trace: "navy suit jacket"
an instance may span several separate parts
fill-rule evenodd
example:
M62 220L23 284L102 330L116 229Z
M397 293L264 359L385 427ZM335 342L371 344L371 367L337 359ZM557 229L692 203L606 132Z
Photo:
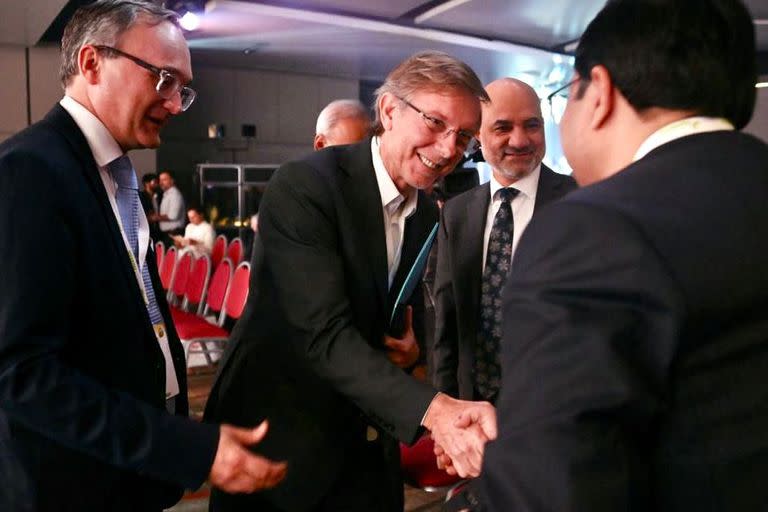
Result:
M502 386L498 402L499 437L486 446L484 466L473 497L477 511L657 511L661 512L765 510L768 499L768 384L768 264L768 145L743 133L718 131L687 136L662 145L611 178L571 193L535 217L523 236L503 298Z
M435 337L432 351L433 363L429 373L436 388L453 396L470 400L474 398L473 382L474 350L476 346L480 309L483 251L483 237L490 198L490 182L470 190L448 201L443 208L437 246L438 252L435 280ZM543 206L561 197L578 186L572 177L556 173L542 164L538 182L534 210L534 218Z
M197 488L208 475L218 440L218 429L179 418L187 413L184 355L171 321L166 322L180 390L175 417L164 412L165 366L120 230L86 139L69 114L57 104L45 119L0 144L0 407L0 510L26 511L51 510L158 510L178 500L182 487ZM147 259L163 317L171 319L156 272L154 252L150 246Z

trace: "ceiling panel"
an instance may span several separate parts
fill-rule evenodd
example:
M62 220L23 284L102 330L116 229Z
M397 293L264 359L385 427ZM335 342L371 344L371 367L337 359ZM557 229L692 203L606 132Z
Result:
M374 17L395 19L425 3L428 0L395 0L377 1L355 0L290 0L279 2L279 5L308 9L352 13L369 17ZM253 2L256 3L271 3L269 2Z
M559 49L563 44L578 39L587 25L604 5L606 0L550 0L546 2L539 0L472 0L422 22L425 26L483 35L494 38L526 44L541 48Z

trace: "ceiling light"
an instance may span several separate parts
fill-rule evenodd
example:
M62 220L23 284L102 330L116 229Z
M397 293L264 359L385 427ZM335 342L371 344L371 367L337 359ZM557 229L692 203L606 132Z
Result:
M196 14L190 11L188 11L180 18L179 22L182 28L188 31L193 31L197 29L200 25L200 17Z
M429 19L445 12L467 2L471 0L449 0L438 5L415 17L413 21L417 24L420 24Z

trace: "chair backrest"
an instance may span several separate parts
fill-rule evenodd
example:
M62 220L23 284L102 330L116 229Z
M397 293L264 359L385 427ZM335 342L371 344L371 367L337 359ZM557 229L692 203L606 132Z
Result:
M227 290L232 276L233 266L231 262L228 258L224 258L214 272L210 284L206 299L206 304L204 314L206 314L210 311L219 312L222 310L226 296Z
M175 268L177 256L177 252L175 247L170 247L165 254L160 271L160 278L163 289L168 290L172 284L173 275Z
M239 265L242 260L243 254L243 242L239 237L235 237L229 244L226 257L229 258L233 265Z
M251 268L249 262L241 262L235 270L227 292L227 295L220 319L219 323L223 325L226 316L237 320L241 315L248 298Z
M210 278L211 263L210 258L206 255L204 255L193 262L186 288L185 296L181 308L187 310L191 304L195 304L199 305L197 313L201 313L204 306L203 299L207 290Z
M171 296L179 297L185 294L193 262L193 257L191 251L186 251L180 257L175 270L171 288Z
M155 243L155 253L158 272L162 267L162 263L165 253L165 247L163 241L159 241Z
M227 248L227 240L225 235L221 234L216 237L212 250L211 255L211 260L212 268L216 269L221 261L225 256Z

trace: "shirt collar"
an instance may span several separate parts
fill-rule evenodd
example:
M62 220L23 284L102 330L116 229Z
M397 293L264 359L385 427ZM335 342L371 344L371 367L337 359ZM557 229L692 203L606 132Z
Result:
M409 215L415 210L417 199L417 194L414 189L407 197L400 193L390 175L385 167L380 154L380 145L378 137L372 137L371 142L371 147L372 159L382 203L382 208L386 209L390 215L394 213L404 200L403 213L406 218Z
M534 170L512 184L509 188L515 188L523 195L532 199L535 199L538 185L538 180L541 168L541 163ZM504 187L498 182L492 171L490 182L490 191L491 201L493 201L497 191Z
M71 116L83 134L90 148L96 162L98 166L103 167L124 154L120 147L104 124L90 111L71 97L65 95L59 103Z
M642 158L650 152L662 145L682 137L698 133L727 130L734 130L733 124L726 119L701 116L694 116L675 121L662 127L649 136L640 146L634 156L633 161L636 161Z

